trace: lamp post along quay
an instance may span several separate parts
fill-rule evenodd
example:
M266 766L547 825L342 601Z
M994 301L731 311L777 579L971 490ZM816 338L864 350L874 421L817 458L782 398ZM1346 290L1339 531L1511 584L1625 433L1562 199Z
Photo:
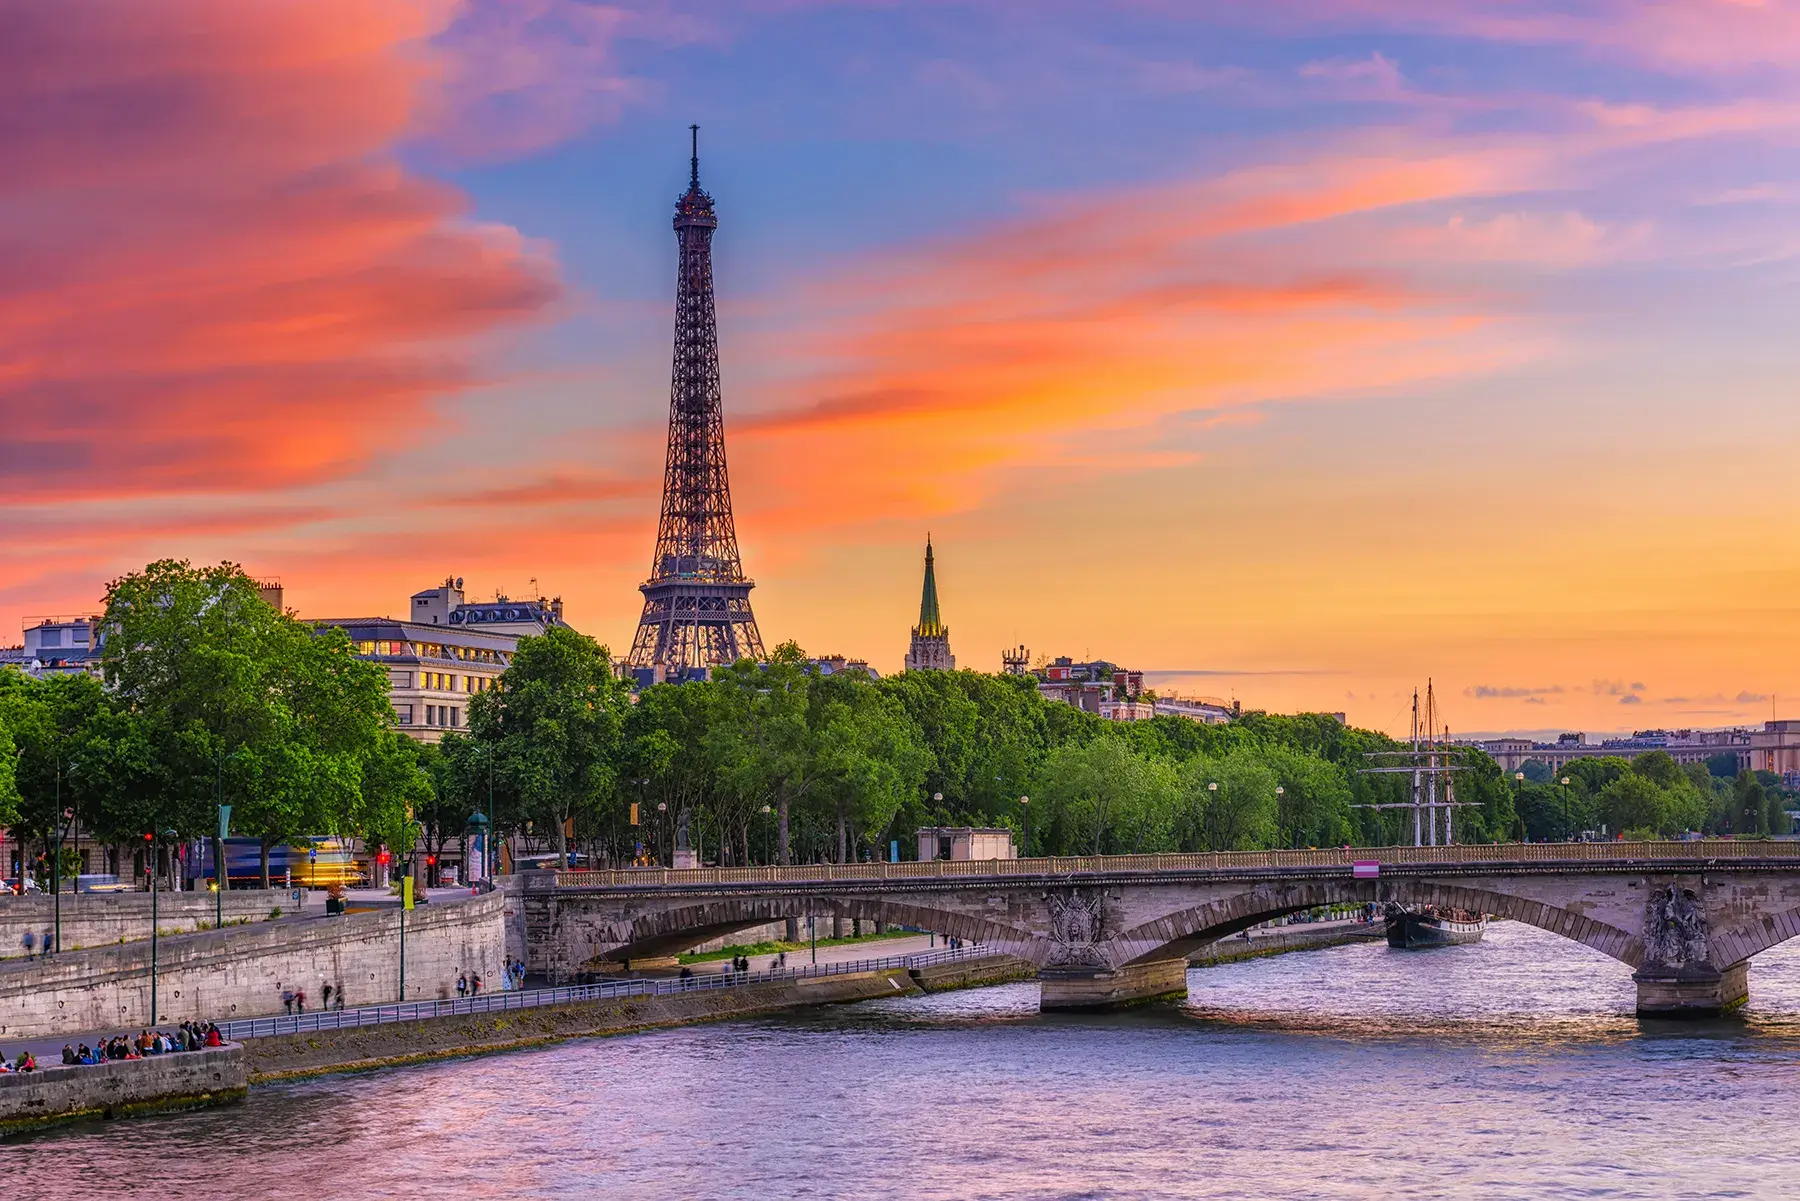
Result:
M147 866L150 875L151 911L151 926L150 1019L150 1025L154 1026L159 1021L158 988L158 943L157 835L154 831L144 835L148 847ZM169 829L162 832L163 838L171 843L178 837L176 831Z

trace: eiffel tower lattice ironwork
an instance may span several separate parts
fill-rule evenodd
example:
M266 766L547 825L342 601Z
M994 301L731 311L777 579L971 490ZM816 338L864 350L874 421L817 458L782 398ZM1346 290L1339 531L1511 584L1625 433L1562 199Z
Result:
M628 663L634 668L703 668L766 656L748 596L755 583L743 573L733 517L726 461L710 240L718 224L711 197L699 186L696 129L694 125L690 186L676 203L673 226L678 238L679 254L671 402L662 507L650 577L640 588L646 599Z

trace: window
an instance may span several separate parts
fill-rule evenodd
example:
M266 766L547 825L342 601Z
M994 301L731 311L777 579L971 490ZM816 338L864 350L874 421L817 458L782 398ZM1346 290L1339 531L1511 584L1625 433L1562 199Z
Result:
M429 726L435 726L439 724L439 707L434 705L428 705L426 708L426 724Z
M395 706L396 724L405 726L413 724L413 706L409 704Z
M408 689L412 688L413 674L409 671L389 671L389 677L390 687L397 689Z
M460 708L456 707L450 707L450 721L449 723L452 728L456 728L460 727Z

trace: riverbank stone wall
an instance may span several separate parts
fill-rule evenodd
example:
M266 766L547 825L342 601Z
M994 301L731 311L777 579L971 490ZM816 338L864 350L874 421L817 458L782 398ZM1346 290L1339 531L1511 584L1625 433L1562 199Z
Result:
M110 1118L223 1103L243 1098L248 1084L247 1062L242 1045L229 1046L85 1066L43 1068L35 1072L0 1074L0 1134L12 1134L70 1120Z
M282 1012L282 992L305 990L311 1008L323 1004L323 984L343 989L347 1007L399 1000L401 910L392 908L290 922L264 923L159 939L157 950L158 1020L165 1025L187 1019L220 1021ZM61 955L49 960L0 962L0 1039L140 1029L150 1024L151 953L148 941ZM504 894L496 893L421 906L405 916L405 1000L454 998L456 980L462 973L479 972L489 989L500 989L504 951Z
M147 892L61 894L61 932L64 951L81 950L149 938L152 907L151 895ZM35 892L20 896L0 894L0 959L25 958L24 935L30 931L41 951L44 935L56 925L55 897ZM265 921L278 908L284 915L323 913L323 893L302 892L298 902L289 890L228 890L223 896L223 918L227 924ZM215 925L219 904L212 892L159 892L155 903L157 928L166 934L198 931Z

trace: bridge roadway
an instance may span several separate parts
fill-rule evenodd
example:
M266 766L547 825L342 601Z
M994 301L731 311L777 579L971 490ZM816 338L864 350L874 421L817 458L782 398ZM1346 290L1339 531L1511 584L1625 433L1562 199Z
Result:
M1037 964L1044 1008L1099 1008L1183 993L1186 958L1194 949L1274 917L1331 903L1394 902L1476 911L1536 926L1585 945L1633 969L1640 1014L1711 1014L1745 1002L1750 957L1800 933L1800 842L1701 840L1633 843L1481 844L1431 848L1396 847L771 867L526 872L519 875L528 963L554 977L660 959L715 937L785 919L824 916L880 921L974 941Z

